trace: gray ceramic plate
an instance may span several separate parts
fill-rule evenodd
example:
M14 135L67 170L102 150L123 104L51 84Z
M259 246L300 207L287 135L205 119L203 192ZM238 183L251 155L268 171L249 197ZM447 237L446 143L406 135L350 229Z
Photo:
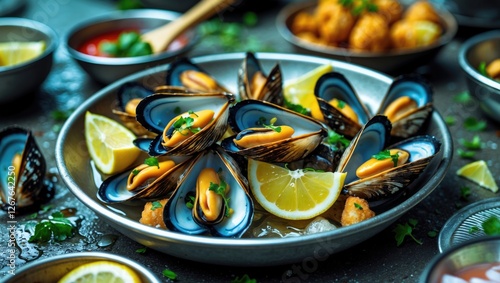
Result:
M438 243L440 252L443 252L452 247L472 239L480 238L485 236L485 234L480 227L485 220L492 216L500 217L500 197L491 198L476 202L464 207L455 213L443 226L440 233ZM481 230L476 231L476 227Z
M317 1L297 1L289 4L280 11L276 20L276 25L279 32L285 40L286 40L302 53L325 57L361 65L384 72L392 73L404 69L409 69L426 63L433 58L442 47L453 39L457 31L457 22L451 13L441 8L438 9L440 15L444 26L444 32L440 39L434 43L428 46L402 50L391 50L383 52L355 51L346 48L342 48L313 44L300 39L292 33L289 27L295 15L301 12L312 12L317 5ZM401 1L405 3L409 1Z
M63 180L76 197L112 226L132 239L144 245L171 255L200 262L208 262L214 264L263 266L299 262L310 257L330 255L355 245L371 237L387 227L431 193L442 180L449 166L452 155L452 143L450 134L446 125L438 112L433 113L426 133L434 135L442 142L441 150L423 175L419 178L417 186L404 198L399 199L392 208L366 221L350 226L326 232L296 237L265 239L246 238L242 239L227 239L202 236L192 236L146 226L138 222L142 207L136 207L123 204L107 205L100 202L96 196L96 187L92 178L92 170L84 136L84 115L87 110L112 117L111 106L116 96L117 88L126 81L137 81L150 86L154 86L163 83L166 66L138 73L111 84L91 97L72 114L62 128L56 144L56 162ZM263 67L266 71L279 62L282 69L285 81L303 74L323 64L332 64L335 70L342 73L348 78L372 111L377 108L392 79L385 75L368 69L337 61L316 57L274 53L258 53L257 56L261 61ZM231 90L236 92L237 71L245 55L244 53L235 53L200 57L192 59Z

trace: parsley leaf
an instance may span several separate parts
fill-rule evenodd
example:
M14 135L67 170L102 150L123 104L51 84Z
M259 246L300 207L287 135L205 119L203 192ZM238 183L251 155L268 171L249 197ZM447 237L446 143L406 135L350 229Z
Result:
M257 283L256 279L252 279L246 274L244 274L241 278L237 277L233 280L232 279L231 283Z
M468 187L465 186L460 188L460 198L464 200L468 200L469 196L471 195L471 191L469 187Z
M362 205L358 204L359 203L354 203L354 206L356 209L363 210L363 209Z
M472 140L468 141L463 138L458 141L466 148L472 150L476 150L481 149L481 145L482 145L480 137L477 135L475 135Z
M466 130L471 131L481 131L485 130L487 126L486 121L482 120L479 120L474 117L469 117L464 120L464 126Z
M270 124L266 124L266 118L262 117L260 117L257 123L258 124L262 125L265 128L267 128L279 133L281 132L281 127L279 126L274 126L274 123L276 123L277 119L276 117L271 118L271 119L269 123Z
M310 116L311 115L310 110L298 104L294 104L289 101L285 99L284 100L284 105L286 108L304 115Z
M141 247L143 248L139 248L134 251L137 253L142 254L146 253L147 249L147 247Z
M460 157L469 159L473 159L475 155L475 152L473 151L468 151L461 149L457 149L457 153Z
M64 215L59 211L54 213L46 219L41 220L40 222L35 225L34 231L32 236L28 240L28 242L35 242L42 243L50 241L52 239L55 241L60 242L72 237L75 233L76 228L71 221L64 217Z
M221 184L212 183L211 181L209 188L210 191L213 191L222 197L224 201L225 209L225 216L228 217L230 212L229 201L229 197L228 199L226 195L227 183L223 180L221 178L220 183Z
M153 211L155 210L163 207L161 203L158 201L153 201L152 203L151 210Z
M394 167L396 167L398 162L399 154L400 153L397 153L392 155L390 154L390 150L387 149L382 151L377 154L373 155L372 158L374 158L378 160L392 159L393 163L394 163Z
M468 103L472 101L472 97L469 92L465 91L454 96L454 101L460 103L464 104Z
M332 130L329 130L328 132L328 136L326 140L326 141L328 144L336 146L338 148L342 149L346 147L350 144L350 140L346 138L342 135Z
M486 70L487 65L486 62L482 61L482 63L481 61L478 67L478 70L480 74L486 77L490 77L489 76Z
M190 209L193 209L194 207L195 197L191 195L186 197L186 207Z
M496 235L500 235L500 218L499 218L495 216L491 216L482 223L482 226L484 233L491 236Z
M450 126L454 125L456 122L456 118L453 116L446 116L445 119L445 123Z
M169 269L164 269L162 272L162 274L163 276L172 280L176 280L177 278L177 274L171 270Z
M155 157L149 157L145 159L144 164L148 165L149 166L157 166L159 169L159 162L157 158Z
M417 220L413 219L409 219L408 223L400 224L399 222L393 230L397 244L397 246L400 246L403 242L406 236L408 236L414 240L417 244L421 245L423 243L422 242L415 238L413 234L412 233L418 222Z

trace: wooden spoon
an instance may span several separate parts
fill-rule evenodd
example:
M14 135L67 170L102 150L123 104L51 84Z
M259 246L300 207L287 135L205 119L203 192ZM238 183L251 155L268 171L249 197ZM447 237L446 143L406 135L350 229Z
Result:
M187 30L196 25L209 18L216 13L223 11L232 4L235 0L201 0L180 17L164 25L147 32L141 36L142 39L150 44L154 53L158 53L164 51L168 46L171 43L180 35Z

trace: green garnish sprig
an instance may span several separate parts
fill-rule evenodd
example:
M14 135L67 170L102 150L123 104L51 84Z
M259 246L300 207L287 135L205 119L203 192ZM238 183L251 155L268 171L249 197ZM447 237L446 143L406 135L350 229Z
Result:
M99 46L100 51L114 57L133 57L149 55L153 54L152 48L150 44L142 40L140 34L136 32L124 32L119 35L117 42L102 42Z
M392 159L393 163L394 163L394 167L397 167L399 155L399 153L394 154L392 155L390 154L390 150L387 149L382 151L377 154L373 155L372 158L374 158L378 160Z
M76 231L76 226L68 219L64 216L62 212L58 211L51 214L47 219L43 219L35 225L33 235L27 240L30 242L44 243L48 242L52 239L57 242L60 242L72 237L73 237Z
M192 133L194 134L198 133L201 129L200 127L195 127L193 126L194 122L194 118L190 117L181 117L176 121L175 121L173 125L174 129L174 133L175 131L179 132L184 135L189 135L187 134ZM188 111L188 114L193 115L198 116L194 111ZM186 129L189 133L183 134Z
M281 127L279 126L275 126L274 124L276 123L277 119L276 117L271 118L271 119L269 123L270 124L266 124L266 121L267 119L263 117L260 117L257 123L257 124L261 125L265 128L271 129L272 130L278 133L282 132L281 131Z
M418 223L419 222L415 219L409 219L408 222L404 223L405 224L398 223L396 226L393 230L397 244L397 246L399 246L403 243L406 236L408 236L412 239L418 244L420 245L423 243L413 235L413 231L416 227Z
M212 183L211 181L209 188L210 191L214 191L214 192L222 197L224 201L225 209L225 216L228 217L230 216L230 212L229 201L230 200L226 195L227 184L222 178L220 181L220 184Z
M340 149L344 149L345 148L349 145L351 141L340 134L332 130L329 130L328 133L328 137L326 138L326 142L331 145L336 147Z

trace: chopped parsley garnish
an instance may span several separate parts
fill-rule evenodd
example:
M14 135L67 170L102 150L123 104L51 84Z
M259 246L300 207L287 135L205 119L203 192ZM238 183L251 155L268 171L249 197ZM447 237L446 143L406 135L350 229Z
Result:
M286 108L301 114L309 116L311 115L310 110L298 104L294 104L289 101L285 99L284 100L284 105Z
M481 140L479 136L477 135L475 135L472 140L468 141L462 138L458 141L467 149L472 150L476 150L481 149Z
M457 149L457 153L460 157L468 159L473 159L476 153L477 152L471 151L469 151L461 149Z
M471 226L468 231L468 233L472 234L476 233L480 231L480 228L477 226Z
M456 118L453 116L446 116L445 119L445 123L450 126L454 125L456 122Z
M224 201L225 209L225 216L228 217L229 217L230 214L229 199L226 195L227 183L223 180L221 178L220 184L212 183L211 181L209 188L210 191L214 191L214 192L222 197Z
M153 201L152 203L151 210L153 211L155 210L163 207L161 203L159 202L161 201Z
M237 277L230 282L233 283L255 283L257 282L256 279L254 279L250 278L247 274L244 274L241 278Z
M75 233L76 228L71 221L64 217L62 212L58 211L53 213L46 219L42 220L36 224L34 230L33 235L29 238L28 242L33 242L44 243L49 241L52 239L57 242L60 242L72 237Z
M171 270L169 269L165 269L162 271L162 275L167 278L172 280L176 280L177 278L177 274Z
M65 111L61 110L55 110L51 112L51 115L54 120L59 122L63 122L72 114L70 113L74 110L69 110Z
M338 99L337 107L340 109L343 109L346 105L346 103L342 100Z
M354 206L356 209L363 210L363 206L357 203L354 203Z
M187 196L186 202L186 206L187 208L192 209L194 208L195 197L193 196Z
M496 235L500 235L500 218L495 216L491 216L483 222L482 225L483 230L486 235L490 235L491 236Z
M392 159L393 163L394 163L394 167L396 167L398 163L399 153L394 154L392 155L390 154L390 150L387 149L382 151L377 154L372 156L372 158L374 158L378 160Z
M435 238L438 234L438 231L434 229L434 230L429 231L427 232L427 236L431 238Z
M422 243L420 240L416 239L414 235L412 233L418 223L419 222L415 219L409 219L408 223L400 224L399 222L393 230L397 244L397 246L400 246L403 242L406 236L408 236L412 239L418 244L421 245Z
M143 248L139 248L134 251L137 253L142 254L146 253L147 249L147 247L141 247Z
M351 9L351 13L355 16L359 16L363 11L373 12L377 12L379 7L375 4L370 1L372 0L361 0L359 4L358 5L354 5L354 4L359 2L360 1L348 0L339 0L339 3L345 7Z
M257 123L257 124L261 125L265 128L271 129L272 130L278 133L282 132L281 131L281 127L279 126L274 126L274 123L276 123L277 119L276 117L271 118L271 119L269 123L270 124L266 124L266 121L267 119L263 117L260 117Z
M135 176L139 174L140 172L140 170L134 169L133 169L131 173Z
M487 126L486 121L482 120L479 120L474 117L469 117L464 120L464 126L466 130L471 131L481 131L485 130Z
M460 188L460 198L464 200L468 200L469 196L471 195L471 191L469 187L465 186Z
M326 140L326 141L328 144L336 146L336 147L341 149L346 147L350 144L350 140L346 138L342 135L332 130L329 130L328 132L328 136Z
M487 65L486 62L483 61L479 64L478 69L479 73L484 76L486 77L490 77L489 76L486 70Z
M194 127L194 118L190 117L181 117L176 121L174 122L173 126L175 131L179 132L184 135L190 134L189 133L189 132L194 134L198 133L201 129L200 127ZM192 111L188 111L189 116L190 115L195 115L197 118L198 116L196 113ZM188 131L188 133L184 134L185 129L186 130Z
M468 103L472 101L472 97L469 92L465 91L454 96L454 101L460 103L464 104Z
M148 42L142 41L140 34L136 32L124 32L119 35L117 42L102 42L99 46L100 51L114 57L134 57L148 55L152 54L153 52L151 45Z
M159 162L157 158L155 157L149 157L145 159L144 164L148 165L149 166L157 166L159 169Z

